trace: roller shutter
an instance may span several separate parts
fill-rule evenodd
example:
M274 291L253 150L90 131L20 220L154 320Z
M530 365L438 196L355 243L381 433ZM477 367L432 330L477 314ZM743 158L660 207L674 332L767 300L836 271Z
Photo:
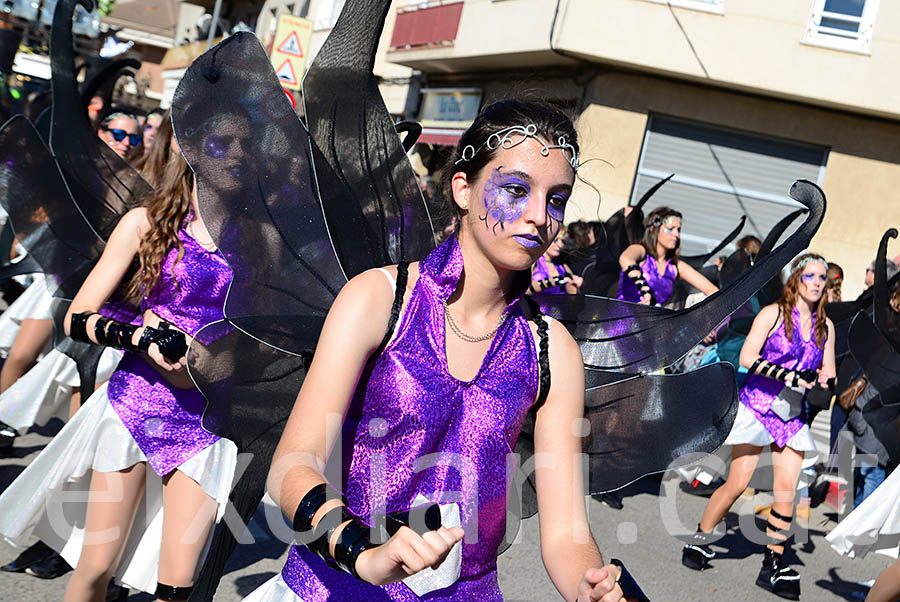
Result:
M668 205L683 213L682 243L683 253L688 255L706 252L736 225L742 215L747 214L748 220L741 235L752 234L762 238L779 219L800 206L789 198L788 191L793 181L802 178L821 184L829 149L791 141L655 115L649 119L631 199L632 205L655 183L672 173L677 174L647 202L645 214L659 205Z

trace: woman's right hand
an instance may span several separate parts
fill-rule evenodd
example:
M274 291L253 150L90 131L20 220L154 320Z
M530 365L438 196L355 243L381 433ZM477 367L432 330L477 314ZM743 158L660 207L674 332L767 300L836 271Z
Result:
M159 367L168 372L179 371L185 368L185 358L183 357L176 362L169 361L161 352L156 343L151 343L148 349L147 354ZM139 341L146 327L142 325L135 333L132 339L135 344Z
M645 305L651 305L651 303L652 299L650 293L646 293L641 296L639 303Z
M421 536L408 527L402 527L384 544L365 551L358 556L356 563L356 571L362 579L375 585L382 585L398 581L415 574L428 567L437 568L444 561L454 545L464 537L464 531L459 527L442 527L434 531L430 531Z
M796 386L809 390L815 387L815 382L811 383L801 378L798 378ZM790 372L786 375L785 382L788 386L794 386L793 382L794 376L794 372Z

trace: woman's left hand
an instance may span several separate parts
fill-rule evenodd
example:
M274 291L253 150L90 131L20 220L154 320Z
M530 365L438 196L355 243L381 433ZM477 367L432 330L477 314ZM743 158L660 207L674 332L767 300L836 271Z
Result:
M832 377L826 373L821 369L817 369L817 382L819 387L826 389L830 386L828 382Z
M600 568L591 568L585 572L579 585L577 602L618 602L625 599L622 590L616 581L620 570L615 566L610 564Z

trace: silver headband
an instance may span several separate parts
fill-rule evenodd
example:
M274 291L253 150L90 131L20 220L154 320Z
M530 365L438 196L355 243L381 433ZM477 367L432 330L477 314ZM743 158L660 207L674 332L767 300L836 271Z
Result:
M559 149L567 156L567 160L573 169L577 171L578 165L577 153L575 147L567 142L565 136L560 136L556 145L550 145L537 135L537 127L534 123L526 126L513 126L502 129L490 135L484 143L476 149L473 145L468 145L463 148L458 159L455 164L472 160L480 152L486 148L490 151L500 148L505 149L510 149L520 144L526 139L532 138L538 141L542 146L540 153L545 157L549 156L551 149ZM517 140L513 140L512 136L522 136Z
M811 256L803 259L798 265L796 269L801 271L805 266L805 265L813 261L818 261L824 264L827 272L829 267L828 263L823 259L816 257Z

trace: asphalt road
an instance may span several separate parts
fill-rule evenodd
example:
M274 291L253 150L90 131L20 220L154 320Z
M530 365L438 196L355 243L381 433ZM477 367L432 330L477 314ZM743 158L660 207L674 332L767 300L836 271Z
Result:
M618 511L592 500L589 504L589 516L593 531L605 558L620 557L654 602L694 602L702 600L725 600L732 602L779 600L754 585L762 555L760 546L749 542L738 531L739 515L752 525L753 501L741 499L727 518L728 534L713 547L719 554L712 568L699 574L680 566L680 542L668 533L682 523L685 531L696 525L706 500L687 495L677 489L676 482L647 478L623 490L625 508ZM818 602L864 600L866 588L858 583L872 580L893 561L877 554L854 560L837 555L824 540L824 535L836 524L834 510L824 505L812 511L807 539L801 532L793 563L801 574L803 599ZM287 546L272 535L265 522L262 507L249 527L256 543L237 547L215 600L236 602L277 573L286 558ZM519 541L498 559L500 582L507 602L523 602L561 600L541 564L537 518L525 522ZM67 577L46 581L22 574L0 573L0 601L61 601ZM5 487L39 451L59 426L58 422L21 437L16 443L15 457L0 460L0 487ZM9 561L18 553L4 542L0 542L0 565ZM152 596L133 592L129 601L150 601ZM756 519L758 528L763 527L763 519ZM765 501L765 494L760 494L759 504Z

